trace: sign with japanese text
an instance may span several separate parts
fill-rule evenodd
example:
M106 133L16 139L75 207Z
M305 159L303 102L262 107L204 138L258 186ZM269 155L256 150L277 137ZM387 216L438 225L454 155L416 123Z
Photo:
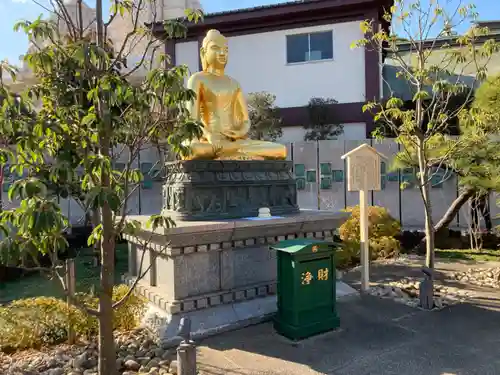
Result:
M317 272L306 271L301 274L301 284L304 285L309 285L314 281L312 280L323 281L327 281L329 278L329 269L327 268L322 268L315 271Z

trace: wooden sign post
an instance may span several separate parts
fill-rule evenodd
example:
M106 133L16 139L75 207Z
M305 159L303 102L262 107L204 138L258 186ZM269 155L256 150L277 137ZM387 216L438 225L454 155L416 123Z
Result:
M367 144L363 144L340 157L347 162L347 178L349 191L359 191L360 221L360 253L362 271L361 278L361 290L366 292L369 288L369 264L370 260L369 247L368 228L369 224L368 219L368 193L370 190L375 191L381 191L381 178L380 167L382 159L386 159L386 157Z
M76 281L75 260L73 259L66 259L66 272L65 276L66 280L66 285L68 294L67 298L68 310L69 314L71 314L71 298L75 297L76 289ZM76 334L73 325L72 318L70 315L68 330L68 345L74 345L76 341Z

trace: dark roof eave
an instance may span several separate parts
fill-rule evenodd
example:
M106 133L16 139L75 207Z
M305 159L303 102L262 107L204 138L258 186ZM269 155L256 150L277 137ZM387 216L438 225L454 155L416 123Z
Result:
M424 48L429 48L433 47L436 48L440 48L444 46L449 45L449 47L458 47L459 45L456 41L457 36L451 36L453 37L445 38L424 40L423 42ZM495 42L500 42L500 33L489 33L491 34L480 36L478 38L478 43L483 43L491 39L495 40ZM413 50L411 42L400 42L397 44L398 52L404 52ZM387 51L388 54L391 54L391 51Z
M190 35L212 28L224 29L226 27L252 28L257 24L270 20L276 19L293 24L293 17L299 17L303 20L308 17L317 17L319 14L336 16L336 13L341 10L353 10L357 9L361 14L366 12L367 9L380 10L382 6L388 7L392 4L393 0L301 0L250 8L238 9L230 11L214 13L205 15L203 22L195 24L188 22L187 24ZM153 28L153 32L159 39L164 36L163 22L158 22L148 26Z

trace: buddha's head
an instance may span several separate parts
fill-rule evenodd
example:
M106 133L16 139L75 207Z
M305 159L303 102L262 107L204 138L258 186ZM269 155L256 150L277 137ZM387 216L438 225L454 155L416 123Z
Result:
M217 30L213 29L213 30L208 31L204 39L203 38L202 46L200 50L200 55L202 66L203 71L207 71L210 66L216 69L224 69L227 63L228 59L228 42L226 38Z

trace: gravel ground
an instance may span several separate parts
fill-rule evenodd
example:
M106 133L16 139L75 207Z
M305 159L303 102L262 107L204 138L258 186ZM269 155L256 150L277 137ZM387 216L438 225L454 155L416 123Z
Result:
M16 353L12 355L0 354L0 374L9 375L97 375L97 362L98 354L96 342L83 342L73 346L63 345L40 351L30 350ZM157 341L149 331L142 329L138 329L131 332L118 334L115 339L117 351L117 364L120 374L126 375L141 374L164 375L177 373L176 350L164 350L159 346Z

